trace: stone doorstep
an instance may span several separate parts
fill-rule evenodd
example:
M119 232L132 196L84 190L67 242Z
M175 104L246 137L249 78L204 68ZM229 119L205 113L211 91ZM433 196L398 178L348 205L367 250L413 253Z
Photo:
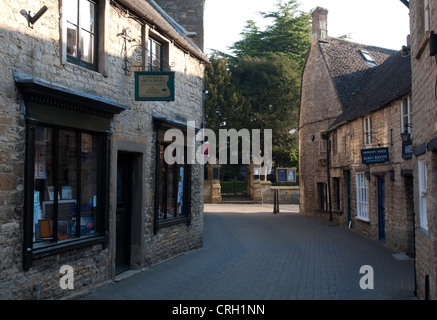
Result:
M127 270L115 276L115 282L118 282L130 277L142 271L143 270Z

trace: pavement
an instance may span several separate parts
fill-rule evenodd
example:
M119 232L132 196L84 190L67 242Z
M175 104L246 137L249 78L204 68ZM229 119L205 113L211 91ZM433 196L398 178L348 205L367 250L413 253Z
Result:
M287 300L414 300L414 261L401 252L396 252L377 240L371 240L345 227L333 225L326 220L300 215L297 205L281 205L279 214L273 214L273 205L233 204L205 204L204 217L204 246L199 249L180 255L143 270L130 272L120 275L116 281L80 298L84 300Z

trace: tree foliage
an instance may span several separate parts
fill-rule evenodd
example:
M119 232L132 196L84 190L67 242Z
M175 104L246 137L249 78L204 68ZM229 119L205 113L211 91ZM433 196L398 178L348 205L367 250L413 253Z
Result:
M273 22L264 30L260 30L253 20L249 20L242 34L242 40L235 42L231 49L239 57L248 55L251 56L266 57L273 53L283 53L295 61L302 67L304 63L306 54L310 46L311 34L311 14L303 12L299 10L299 3L295 0L290 0L286 2L279 0L276 6L278 10L274 12L265 13L260 11L260 15L265 19L269 19Z
M268 13L260 13L264 19L269 19L273 22L262 31L254 21L248 21L246 27L242 33L242 40L236 42L231 49L236 56L231 56L218 52L209 57L211 63L206 69L206 88L208 92L205 102L205 114L206 126L218 133L218 129L225 128L233 128L239 130L243 128L252 129L273 129L273 159L277 165L288 166L297 165L298 149L297 138L289 134L290 129L297 129L300 98L300 90L301 72L310 43L311 31L311 14L298 11L299 5L296 0L278 0L277 11Z

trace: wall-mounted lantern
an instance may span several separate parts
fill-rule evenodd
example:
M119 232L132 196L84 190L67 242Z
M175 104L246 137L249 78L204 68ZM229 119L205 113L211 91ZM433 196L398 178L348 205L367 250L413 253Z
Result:
M395 181L395 172L393 168L392 167L389 171L389 174L391 181Z
M401 133L402 141L403 142L409 142L410 140L410 133L407 131L405 131Z

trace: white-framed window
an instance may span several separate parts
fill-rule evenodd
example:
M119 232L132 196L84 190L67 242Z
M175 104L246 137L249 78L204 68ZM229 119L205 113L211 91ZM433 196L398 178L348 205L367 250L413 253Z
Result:
M425 158L419 158L418 163L419 197L419 211L420 225L423 229L428 230L427 215L427 168Z
M369 207L368 200L368 181L365 173L357 173L356 177L356 181L357 203L357 218L365 221L369 221L369 216L368 211Z
M430 30L430 0L424 0L424 32L429 32Z
M411 95L402 98L401 119L401 132L408 132L411 136L412 132L412 102Z
M368 116L363 119L364 142L365 145L367 146L372 144L372 121L371 116Z

